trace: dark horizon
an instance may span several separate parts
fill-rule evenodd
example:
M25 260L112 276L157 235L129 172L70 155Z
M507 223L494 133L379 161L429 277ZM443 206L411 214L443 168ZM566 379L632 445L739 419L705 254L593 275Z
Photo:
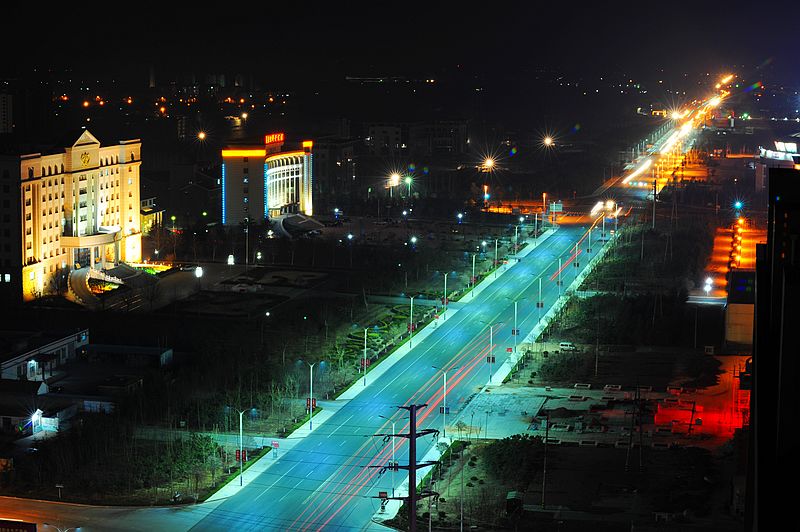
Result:
M57 70L68 66L78 76L112 76L122 83L146 80L150 66L164 73L238 71L288 88L343 78L347 75L398 75L427 78L458 70L487 79L524 79L532 69L549 68L580 76L624 75L647 79L662 75L677 79L682 73L708 71L715 74L737 69L751 76L768 67L771 79L784 83L797 84L800 61L789 39L792 21L772 4L766 17L757 17L761 31L753 31L750 3L734 2L724 6L708 5L694 6L686 12L633 4L576 9L571 7L493 4L483 11L454 10L453 6L416 7L405 4L397 9L347 2L300 11L291 6L192 13L160 7L127 13L120 19L102 14L68 13L32 26L34 45L21 44L17 37L4 34L2 45L18 52L7 60L4 75L33 68ZM75 32L75 28L98 27L98 32ZM18 13L19 20L27 19L26 13Z

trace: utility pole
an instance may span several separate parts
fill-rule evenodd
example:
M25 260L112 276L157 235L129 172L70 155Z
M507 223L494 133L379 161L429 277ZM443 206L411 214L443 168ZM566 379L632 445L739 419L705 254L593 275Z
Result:
M435 429L425 429L417 431L417 411L429 405L426 404L411 405L397 407L409 411L409 434L377 434L373 436L382 436L389 442L389 438L400 437L409 438L409 465L401 466L395 462L390 466L393 471L399 469L407 469L409 473L408 482L408 495L404 497L389 497L386 492L379 493L377 498L384 499L403 500L407 502L408 512L409 532L417 532L417 499L433 496L438 499L438 494L429 489L424 489L418 496L416 488L416 473L418 468L432 466L439 462L431 461L416 463L416 442L417 438L432 434L438 438L439 431ZM369 468L380 468L382 473L388 468L384 465L373 465Z

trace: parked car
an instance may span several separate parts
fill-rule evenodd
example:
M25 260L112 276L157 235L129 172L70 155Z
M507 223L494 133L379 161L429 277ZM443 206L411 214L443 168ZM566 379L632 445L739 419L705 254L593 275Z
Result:
M560 342L559 345L559 349L562 351L576 351L576 346L571 342Z

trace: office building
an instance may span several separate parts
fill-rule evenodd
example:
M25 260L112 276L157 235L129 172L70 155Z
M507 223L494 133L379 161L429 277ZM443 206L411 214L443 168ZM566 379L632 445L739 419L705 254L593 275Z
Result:
M0 158L0 212L3 224L0 238L0 291L27 301L48 293L60 293L65 290L70 270L84 268L105 268L107 263L138 262L141 258L139 176L141 160L141 142L137 139L120 141L117 145L103 146L88 130L84 130L72 145L46 153L27 153Z
M222 224L227 225L237 225L247 219L255 221L290 213L313 214L313 181L312 140L305 141L284 151L285 133L266 134L263 145L253 144L231 145L222 150L223 163L221 168L222 206Z

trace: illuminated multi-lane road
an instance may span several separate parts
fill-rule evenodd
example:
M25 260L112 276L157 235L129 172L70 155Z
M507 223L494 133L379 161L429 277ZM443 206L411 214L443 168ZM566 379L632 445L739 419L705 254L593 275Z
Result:
M495 372L510 354L505 350L512 345L514 301L518 300L518 322L522 338L533 329L539 318L558 298L559 288L556 284L559 256L562 260L563 290L587 264L585 226L563 226L472 299L467 295L466 304L417 345L385 374L369 385L262 474L203 518L192 530L344 530L370 528L372 515L379 509L378 491L392 491L391 473L367 466L386 465L392 456L392 442L372 436L377 433L390 433L395 420L397 434L408 431L407 414L396 406L427 402L428 407L420 411L417 422L419 428L440 428L443 424L438 410L443 398L442 372L434 367L447 369L447 403L450 408L449 426L455 424L465 401L487 383L490 371L487 356L491 348L496 358ZM408 443L404 437L394 440L396 459L401 463L408 463ZM418 440L418 459L436 442L433 437ZM536 306L540 276L542 280L544 308L540 311ZM604 243L598 242L599 230L595 230L592 247L595 254ZM575 242L579 242L578 253L580 267L574 267ZM489 326L493 326L493 348L489 344ZM395 474L398 488L403 478L403 471Z

